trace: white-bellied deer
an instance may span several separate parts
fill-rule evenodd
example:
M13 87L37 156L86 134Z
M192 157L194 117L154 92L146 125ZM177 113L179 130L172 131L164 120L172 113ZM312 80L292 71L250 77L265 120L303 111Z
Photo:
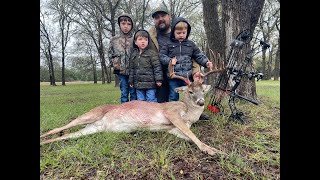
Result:
M173 78L185 80L189 85L177 88L176 87L177 92L183 92L183 97L181 101L174 101L162 103L139 101L132 101L118 105L105 105L99 106L82 115L63 127L54 129L40 136L40 138L55 134L63 130L79 125L87 124L86 127L76 132L67 134L56 138L45 140L39 144L41 145L65 139L76 138L82 136L105 131L110 132L130 132L142 129L147 129L153 131L164 130L179 137L193 142L198 146L200 150L211 155L222 152L201 142L190 129L190 126L197 121L204 110L204 106L205 102L204 98L204 94L210 89L210 85L206 85L202 84L203 81L188 82L186 78L174 75L173 68L170 66L170 72ZM213 70L209 72L212 73L217 72L222 70Z

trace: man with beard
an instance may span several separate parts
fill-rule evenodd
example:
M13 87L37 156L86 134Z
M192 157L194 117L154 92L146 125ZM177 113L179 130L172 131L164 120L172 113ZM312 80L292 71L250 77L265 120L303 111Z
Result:
M158 52L160 51L161 47L166 45L170 41L171 23L171 17L169 13L168 9L164 2L162 2L159 7L158 7L153 11L152 15L154 22L154 27L150 28L148 32L149 32L151 40L151 48ZM158 103L169 102L169 87L167 75L168 71L168 67L163 65L162 64L163 77L162 86L158 88L157 89L156 95ZM197 80L204 74L202 74L200 69L200 65L198 64L193 60L192 67L192 74L193 80ZM209 116L205 114L202 114L200 118L202 120L208 120Z

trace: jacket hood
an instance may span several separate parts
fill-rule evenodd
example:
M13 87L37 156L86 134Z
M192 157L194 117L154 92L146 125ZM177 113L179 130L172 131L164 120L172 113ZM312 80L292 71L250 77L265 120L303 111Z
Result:
M177 17L172 20L171 28L170 39L175 40L174 34L174 30L177 23L182 22L183 22L187 23L188 27L187 30L187 34L186 38L187 40L191 31L191 26L188 22L187 20L182 17Z
M129 30L128 34L133 34L133 33L135 29L135 23L133 18L130 14L124 13L120 15L117 20L118 21L119 29L120 27L120 20L119 22L121 16L122 17L126 17L130 18L132 23L132 27L130 31ZM123 34L124 34L121 30L120 28L120 33Z
M145 31L148 35L148 44L146 48L147 49L149 49L151 46L151 42L152 44L150 37L150 35L148 31L143 29L141 29L137 30L134 34L133 39L133 43L132 41L133 45L132 44L133 49L139 49L137 45L135 43L135 39L137 32L141 31Z

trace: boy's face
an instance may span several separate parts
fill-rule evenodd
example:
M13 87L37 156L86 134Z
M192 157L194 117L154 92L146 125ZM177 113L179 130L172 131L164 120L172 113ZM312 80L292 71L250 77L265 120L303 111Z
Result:
M139 49L145 49L148 45L148 38L146 37L138 36L136 40L135 41L136 46L137 45Z
M187 33L187 29L182 29L180 30L174 30L174 34L175 38L176 39L181 42L182 41L185 39L186 39Z
M130 33L130 31L132 27L132 23L130 21L124 20L125 21L121 21L120 24L120 29L123 33L127 34L129 31Z

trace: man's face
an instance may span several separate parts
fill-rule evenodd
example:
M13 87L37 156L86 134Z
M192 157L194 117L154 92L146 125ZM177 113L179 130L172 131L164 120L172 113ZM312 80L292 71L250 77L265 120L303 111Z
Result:
M120 24L120 28L123 33L127 34L129 31L130 33L130 31L132 27L132 23L129 21L124 20L126 21L121 21Z
M161 12L157 13L154 17L154 23L157 30L163 31L167 31L170 27L170 23L171 19L169 15L165 13Z

